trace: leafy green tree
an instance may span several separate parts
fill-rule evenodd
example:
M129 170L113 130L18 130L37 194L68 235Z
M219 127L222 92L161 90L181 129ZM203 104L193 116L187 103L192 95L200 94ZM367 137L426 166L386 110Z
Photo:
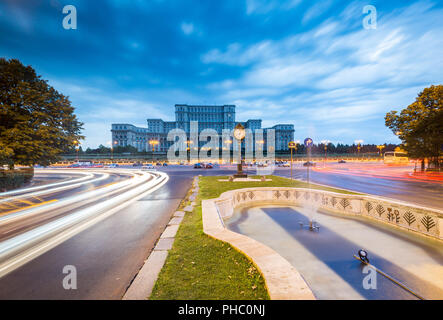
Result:
M67 152L76 146L79 140L85 138L80 135L82 123L78 121L68 98L57 91L38 75L31 66L25 66L18 60L14 59L8 60L0 57L0 164L6 164L13 168L15 164L26 165L33 165L37 164L48 165L58 160L58 155L63 152Z
M400 112L392 111L386 114L385 123L402 141L402 146L412 158L422 159L422 169L424 166L424 160L428 158L435 168L439 168L443 144L443 84L426 88L420 93L414 102Z

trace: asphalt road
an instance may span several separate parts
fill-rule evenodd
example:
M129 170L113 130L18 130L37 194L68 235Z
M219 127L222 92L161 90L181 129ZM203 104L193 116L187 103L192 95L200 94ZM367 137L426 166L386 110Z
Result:
M149 254L156 241L168 222L171 215L184 195L190 184L192 177L177 177L153 192L145 195L130 203L116 212L64 241L27 263L15 268L0 279L0 299L120 299L133 278ZM65 290L62 285L62 281L65 276L62 269L68 265L72 265L76 267L78 279L76 290ZM77 207L64 206L59 210L63 211L63 218L58 217L54 222L74 216L83 210L83 205L74 203ZM26 232L22 230L11 238L0 243L4 248L6 243L22 237L51 224L45 221L43 225ZM117 188L122 193L108 200L108 194L90 203L86 207L93 207L114 199L126 194ZM0 257L9 263L7 254L3 254L0 246ZM43 212L35 216L45 216L48 212ZM73 195L79 197L89 192ZM19 220L10 223L21 223L21 216ZM82 221L74 223L75 228ZM110 211L108 207L102 211ZM127 192L133 192L134 187Z
M391 198L432 208L443 209L443 181L416 177L411 174L413 168L396 168L384 167L380 165L350 163L342 165L329 164L325 169L319 163L318 168L310 170L310 181L312 182L374 195ZM307 168L297 164L293 171L293 178L307 181ZM290 177L290 168L277 168L274 174L285 177Z

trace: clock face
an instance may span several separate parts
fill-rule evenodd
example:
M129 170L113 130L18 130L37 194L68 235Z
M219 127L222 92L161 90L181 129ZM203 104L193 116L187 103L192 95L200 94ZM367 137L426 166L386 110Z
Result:
M245 136L245 130L240 128L236 128L233 133L234 137L238 140L242 140Z

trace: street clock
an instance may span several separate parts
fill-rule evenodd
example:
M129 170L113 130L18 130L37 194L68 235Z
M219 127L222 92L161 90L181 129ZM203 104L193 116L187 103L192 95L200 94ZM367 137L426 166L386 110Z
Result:
M235 139L239 140L240 142L245 136L245 128L239 122L234 129L233 136L234 134Z

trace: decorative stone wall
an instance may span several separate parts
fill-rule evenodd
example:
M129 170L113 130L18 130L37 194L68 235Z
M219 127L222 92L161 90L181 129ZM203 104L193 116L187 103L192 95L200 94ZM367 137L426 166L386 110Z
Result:
M443 211L422 207L415 205L390 199L379 197L363 195L353 195L317 190L301 188L283 188L276 187L272 188L250 188L233 190L223 193L219 198L214 200L221 218L225 219L232 216L235 208L243 206L256 205L262 203L268 203L285 204L298 206L311 205L316 209L321 209L347 215L362 216L382 223L442 240L443 240Z

